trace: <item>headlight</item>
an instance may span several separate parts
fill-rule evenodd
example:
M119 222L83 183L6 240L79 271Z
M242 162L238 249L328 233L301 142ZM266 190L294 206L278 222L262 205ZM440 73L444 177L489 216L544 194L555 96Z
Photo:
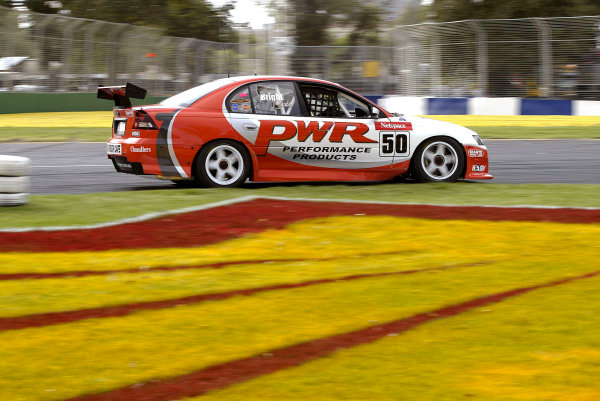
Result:
M472 135L474 139L477 143L478 144L482 146L485 144L483 142L479 135Z

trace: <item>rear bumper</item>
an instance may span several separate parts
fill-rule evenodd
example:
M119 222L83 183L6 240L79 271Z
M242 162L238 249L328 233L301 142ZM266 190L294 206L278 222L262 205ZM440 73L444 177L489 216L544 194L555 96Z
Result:
M141 163L129 161L125 156L108 155L108 158L112 160L114 166L117 172L127 173L130 174L141 175L145 174Z

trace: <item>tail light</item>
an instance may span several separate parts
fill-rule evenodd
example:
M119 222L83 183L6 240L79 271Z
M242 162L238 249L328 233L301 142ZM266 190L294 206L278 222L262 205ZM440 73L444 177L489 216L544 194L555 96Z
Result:
M156 125L148 113L143 110L137 110L136 112L135 119L133 125L133 129L157 129Z

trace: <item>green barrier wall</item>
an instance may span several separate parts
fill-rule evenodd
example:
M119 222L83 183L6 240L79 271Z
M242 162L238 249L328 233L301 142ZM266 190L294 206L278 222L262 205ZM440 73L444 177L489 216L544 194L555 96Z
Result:
M109 111L113 109L114 102L95 98L97 93L0 93L0 114L47 112L82 111ZM157 103L166 97L160 96L147 96L146 99L131 99L133 105L140 105Z

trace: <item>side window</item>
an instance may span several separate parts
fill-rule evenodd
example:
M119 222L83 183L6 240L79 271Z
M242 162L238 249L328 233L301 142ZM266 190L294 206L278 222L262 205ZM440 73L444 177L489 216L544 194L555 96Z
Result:
M294 85L290 82L261 82L250 86L251 90L252 98L255 108L257 114L286 115L300 115L300 108L297 99Z
M236 113L252 113L252 106L250 97L249 92L249 86L244 86L236 91L228 100L228 106L230 111Z
M305 85L301 85L301 90L307 105L310 116L329 117L356 118L369 118L368 105L356 98L334 89L319 86Z
M368 118L370 114L368 110L369 110L368 105L362 102L355 98L340 92L338 98L340 105L344 111L346 113L355 118Z
M305 99L309 114L314 117L346 117L346 115L341 108L337 98L337 92L327 88L316 86L301 85L301 91Z

